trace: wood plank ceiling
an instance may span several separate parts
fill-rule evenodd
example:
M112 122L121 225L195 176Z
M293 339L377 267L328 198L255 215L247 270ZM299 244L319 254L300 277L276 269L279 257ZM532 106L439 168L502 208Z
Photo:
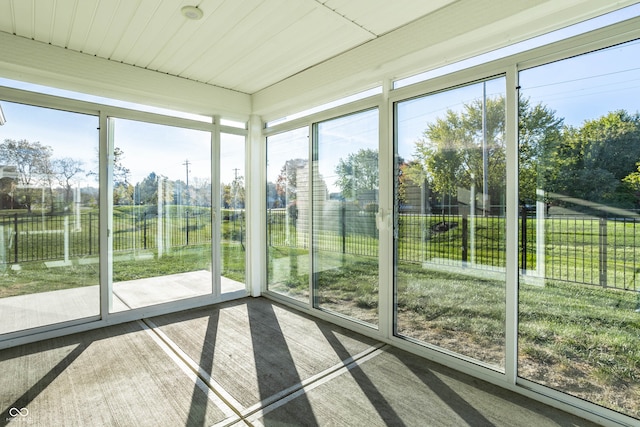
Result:
M252 94L313 66L379 37L458 0L192 0L2 0L0 4L0 31L44 43L134 66L242 92ZM200 20L190 20L181 15L181 8L187 5L196 6L204 13Z

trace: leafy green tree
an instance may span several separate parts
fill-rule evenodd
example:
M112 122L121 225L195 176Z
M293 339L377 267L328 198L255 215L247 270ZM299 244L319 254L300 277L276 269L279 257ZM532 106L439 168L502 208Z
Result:
M504 115L505 105L503 97L487 98L485 110L481 98L463 105L462 111L447 110L443 116L428 124L420 139L415 144L415 161L410 167L409 176L415 182L428 184L432 189L443 197L447 195L455 196L459 187L469 188L473 185L482 192L485 171L488 177L489 192L498 195L504 193L505 181L505 138ZM486 125L483 132L483 112L486 116ZM485 158L489 170L484 171Z
M558 193L588 201L620 207L631 207L636 200L629 190L629 180L624 181L627 176L634 173L640 154L640 116L622 110L609 113L596 119L585 121L581 127L566 127L563 133L563 142L555 159L558 172L554 190Z
M536 189L551 190L558 177L560 164L558 164L559 152L563 139L563 125L564 119L556 117L555 112L542 104L531 106L529 99L521 98L519 104L519 195L521 200L537 200Z
M447 110L444 115L428 125L415 146L415 161L405 167L404 174L414 182L430 186L431 190L443 196L456 194L458 188L470 188L473 184L479 193L483 191L485 158L487 167L488 194L491 200L498 200L505 190L506 180L505 102L502 96L487 99L484 106L481 98L463 105L461 111ZM548 183L553 181L558 172L557 165L549 161L557 155L562 139L563 119L556 117L555 112L541 104L532 105L528 99L519 99L519 164L520 198L535 200L537 188L545 188ZM483 111L485 119L483 132Z
M148 176L143 179L140 183L136 185L135 204L156 205L158 202L158 177L155 172L151 172Z
M360 149L358 152L349 154L346 159L340 159L336 167L335 171L338 177L335 183L341 190L343 197L350 199L357 199L358 194L378 190L379 186L378 159L378 151L371 149Z
M119 182L114 184L113 193L113 201L114 205L131 205L133 202L134 186L125 182Z

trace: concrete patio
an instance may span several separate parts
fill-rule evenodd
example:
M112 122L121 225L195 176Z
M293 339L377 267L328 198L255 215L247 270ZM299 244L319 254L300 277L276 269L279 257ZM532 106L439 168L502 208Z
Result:
M99 287L90 286L0 298L0 334L78 319L88 318L99 315ZM204 295L211 293L212 280L210 271L198 271L113 283L112 313ZM245 290L245 284L223 277L221 277L221 294Z

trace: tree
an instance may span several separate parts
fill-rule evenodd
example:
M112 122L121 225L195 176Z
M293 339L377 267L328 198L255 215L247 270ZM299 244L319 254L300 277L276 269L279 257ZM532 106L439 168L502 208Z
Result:
M211 182L209 178L202 178L194 177L192 181L193 182L192 187L194 190L194 204L200 206L211 206Z
M636 171L636 165L640 156L640 116L620 110L611 112L596 119L585 121L581 127L565 127L563 134L563 140L557 155L553 160L558 173L553 189L558 193L596 203L620 207L631 207L636 200L629 188L629 180L624 181L625 178Z
M148 176L143 179L140 183L136 185L135 204L156 205L158 202L158 177L155 172L151 172Z
M222 197L222 205L226 208L244 208L245 204L245 196L244 177L240 176L236 176L230 184L221 183Z
M84 171L82 161L73 159L68 157L64 157L66 158L54 159L52 163L54 172L58 178L59 184L64 188L64 198L65 206L72 202L72 190L73 178Z
M335 171L338 176L335 183L341 190L343 197L350 199L357 199L359 194L368 193L379 189L378 157L378 151L371 149L360 149L358 152L349 154L346 159L340 159L336 167Z
M276 192L280 199L282 204L289 203L295 203L297 199L298 181L299 170L307 166L308 162L307 160L298 158L299 159L290 159L286 161L281 170L276 182Z
M31 202L36 186L42 187L46 186L50 189L50 181L52 177L51 157L53 148L43 145L39 142L30 142L24 139L20 140L6 139L0 145L0 164L10 166L15 166L17 174L18 186L22 187L23 199L24 204L31 213Z
M488 195L493 193L496 197L504 193L505 181L505 140L504 115L505 105L503 97L487 98L485 107L481 98L463 105L462 111L447 110L442 118L437 118L434 123L429 123L422 136L415 144L415 161L408 169L409 176L413 181L422 184L426 183L443 198L447 195L456 196L458 188L470 188L474 186L482 192L485 176L488 182ZM483 120L486 125L483 129Z
M123 150L118 147L115 147L114 150L113 179L114 185L120 183L128 183L130 173L130 169L124 166L123 162L124 158L124 154Z
M113 201L114 205L130 205L133 203L134 187L130 184L122 182L114 184L113 193Z
M482 98L463 105L460 111L447 110L443 116L428 124L422 136L416 143L415 160L405 167L404 174L414 182L422 186L427 185L443 198L447 195L456 196L458 187L469 189L473 186L482 194L486 175L489 199L498 200L504 193L506 185L505 132L505 106L504 97L487 98L484 107ZM521 199L536 199L536 189L543 188L552 181L557 171L549 161L557 154L562 136L563 119L555 117L555 112L540 104L532 106L528 99L519 99L519 175ZM485 127L483 133L483 113Z
M552 190L559 173L556 163L559 156L559 152L563 139L563 125L564 119L556 117L556 112L541 104L531 106L528 99L520 98L519 106L519 195L521 200L537 200L536 189Z

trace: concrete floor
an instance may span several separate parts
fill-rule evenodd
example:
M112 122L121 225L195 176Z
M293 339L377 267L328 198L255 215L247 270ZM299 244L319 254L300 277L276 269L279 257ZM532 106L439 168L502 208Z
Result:
M590 426L589 422L322 321L305 316L263 298L241 300L110 327L0 351L0 425L63 426L246 426Z

